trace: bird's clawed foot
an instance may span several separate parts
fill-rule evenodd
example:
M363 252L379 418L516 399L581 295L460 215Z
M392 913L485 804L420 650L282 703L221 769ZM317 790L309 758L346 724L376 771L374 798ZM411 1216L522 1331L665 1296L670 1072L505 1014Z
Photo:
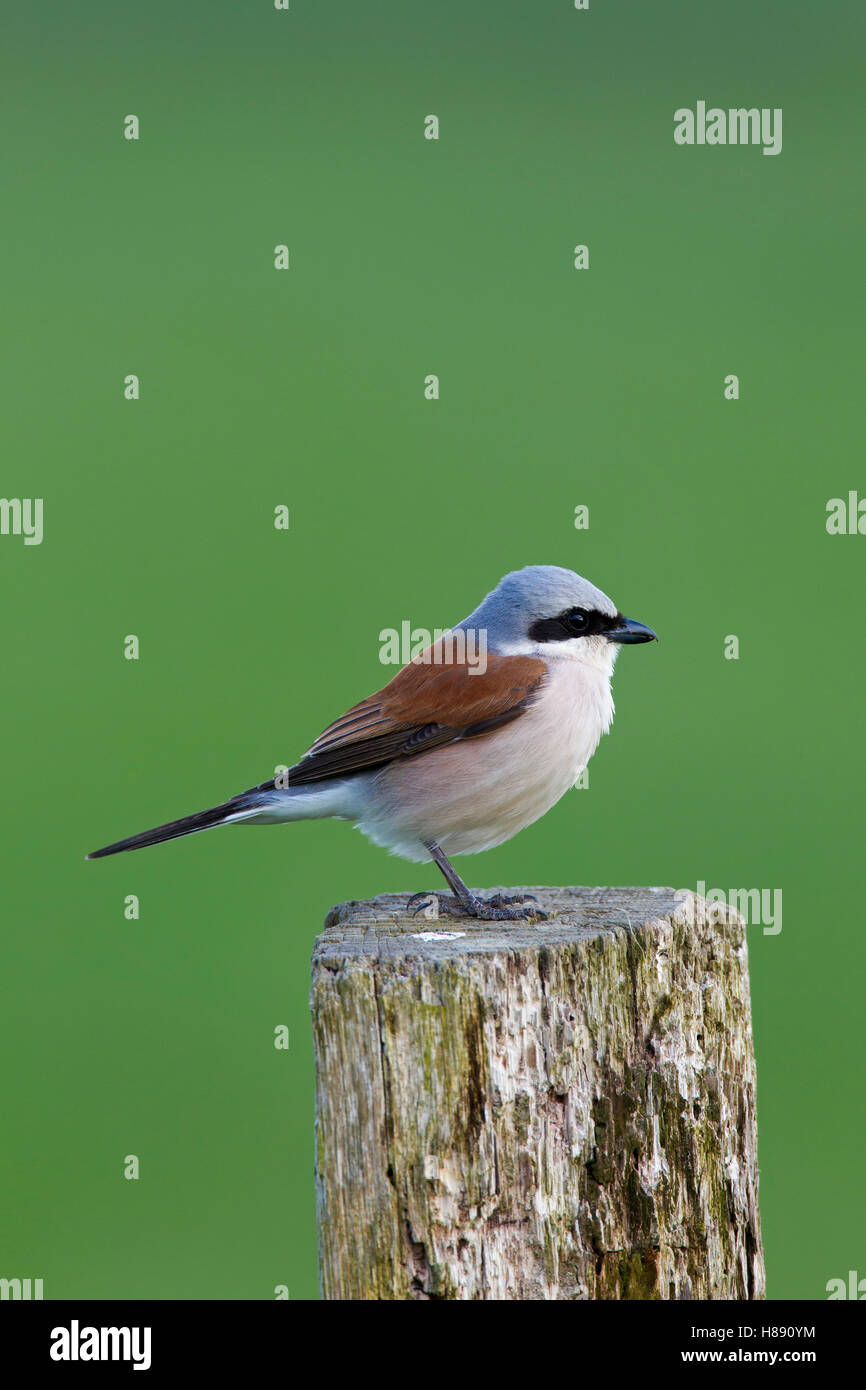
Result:
M494 921L549 921L548 914L536 905L537 901L532 894L524 897L498 894L486 899L470 897L465 902L450 894L434 892L420 892L409 898L406 909L412 917L422 915L428 920L435 920L442 916Z
M534 895L509 895L497 894L487 898L473 900L478 910L477 915L484 920L549 921L549 914L540 908Z

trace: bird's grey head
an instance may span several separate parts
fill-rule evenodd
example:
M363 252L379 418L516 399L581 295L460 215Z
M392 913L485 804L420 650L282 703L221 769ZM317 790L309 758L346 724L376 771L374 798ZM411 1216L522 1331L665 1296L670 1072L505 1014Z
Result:
M503 655L536 655L551 658L580 659L608 670L612 668L620 644L650 641L657 635L641 623L624 618L610 598L586 579L570 570L554 566L529 566L508 574L459 627L485 632L487 649Z

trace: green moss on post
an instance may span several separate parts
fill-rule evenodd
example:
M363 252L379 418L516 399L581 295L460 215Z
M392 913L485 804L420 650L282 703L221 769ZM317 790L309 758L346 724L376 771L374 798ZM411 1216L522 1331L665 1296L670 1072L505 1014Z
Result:
M760 1299L765 1291L759 1220L754 1071L745 928L732 910L668 889L535 889L531 890L554 919L538 925L407 918L403 895L345 904L331 911L314 951L311 999L317 1072L316 1158L322 1296L347 1299Z

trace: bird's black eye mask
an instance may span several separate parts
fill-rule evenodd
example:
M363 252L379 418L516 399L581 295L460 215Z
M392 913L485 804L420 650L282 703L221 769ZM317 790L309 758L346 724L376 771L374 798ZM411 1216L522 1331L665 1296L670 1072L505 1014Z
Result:
M580 608L572 608L553 618L536 620L529 629L528 635L533 641L544 642L562 641L580 637L605 634L619 627L624 620L621 614L610 615L599 611Z

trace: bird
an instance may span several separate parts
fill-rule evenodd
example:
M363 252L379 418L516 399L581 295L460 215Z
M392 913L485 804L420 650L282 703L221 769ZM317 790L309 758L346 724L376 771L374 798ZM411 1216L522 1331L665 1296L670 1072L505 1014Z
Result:
M612 674L620 646L658 641L655 631L623 614L605 593L574 571L551 565L532 565L507 573L467 618L438 636L384 686L328 725L294 766L218 805L114 842L86 856L96 859L157 844L218 826L241 823L261 825L324 818L352 821L372 842L409 861L436 863L452 893L413 896L452 915L492 921L545 917L525 899L499 894L484 898L473 894L451 864L451 857L479 853L502 844L550 810L579 778L613 720Z

